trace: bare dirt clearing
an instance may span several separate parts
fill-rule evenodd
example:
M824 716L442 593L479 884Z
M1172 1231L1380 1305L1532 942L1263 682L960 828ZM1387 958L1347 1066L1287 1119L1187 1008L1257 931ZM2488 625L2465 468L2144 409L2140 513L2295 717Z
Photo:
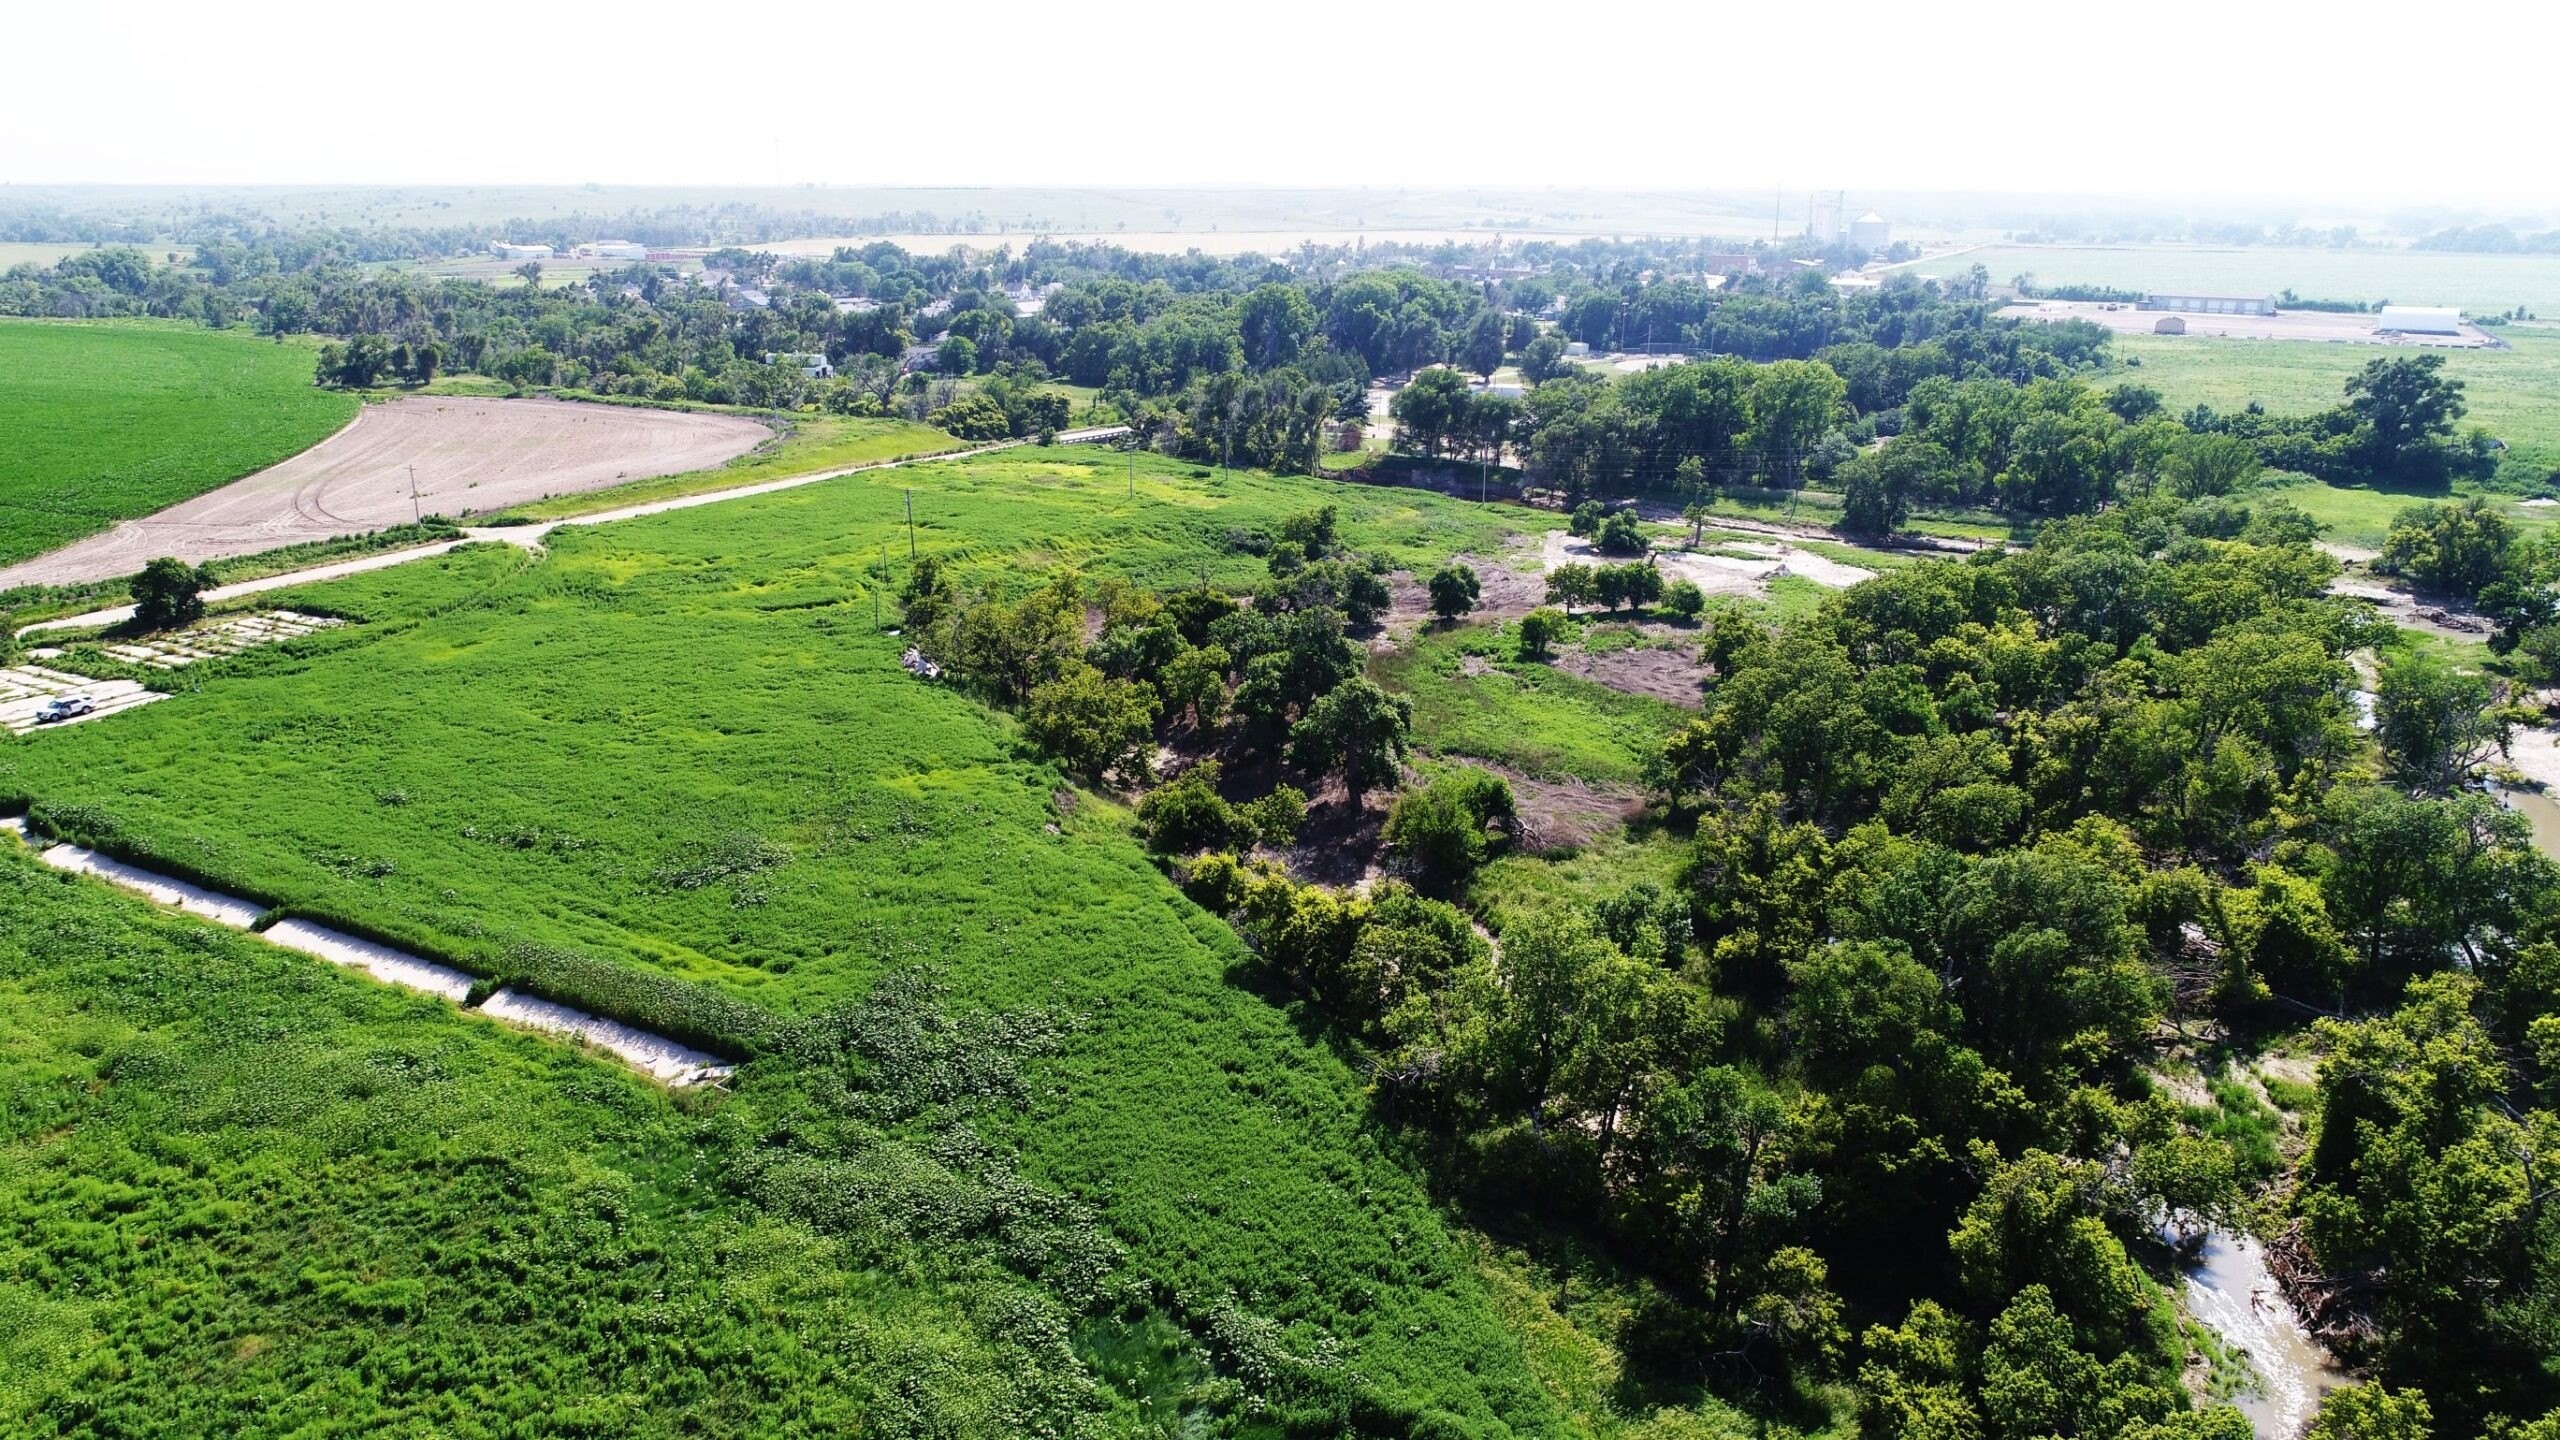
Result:
M1627 694L1657 699L1692 709L1701 708L1704 684L1711 671L1698 661L1694 643L1676 648L1650 645L1606 651L1572 650L1558 652L1551 662L1552 668Z
M380 529L424 512L461 518L551 496L718 465L771 438L773 431L753 418L547 400L410 397L367 408L346 429L299 455L207 494L0 572L0 586L78 583L133 573L154 556L172 555L192 563Z
M1824 557L1782 541L1764 545L1754 542L1732 543L1723 548L1749 551L1749 557L1666 549L1652 551L1652 558L1668 578L1692 580L1708 595L1765 595L1767 581L1791 574L1828 587L1844 588L1874 576L1872 571ZM1567 563L1602 565L1620 563L1627 557L1613 556L1565 531L1549 531L1545 537L1544 554L1548 570Z

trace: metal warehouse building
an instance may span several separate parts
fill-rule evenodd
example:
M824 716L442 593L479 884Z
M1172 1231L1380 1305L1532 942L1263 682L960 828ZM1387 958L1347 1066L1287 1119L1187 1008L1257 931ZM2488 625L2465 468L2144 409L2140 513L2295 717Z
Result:
M2168 292L2148 294L2138 305L2138 309L2208 314L2268 316L2277 313L2276 303L2271 296L2217 296Z
M2462 333L2461 312L2456 308L2386 305L2378 312L2376 331L2413 334L2458 335Z

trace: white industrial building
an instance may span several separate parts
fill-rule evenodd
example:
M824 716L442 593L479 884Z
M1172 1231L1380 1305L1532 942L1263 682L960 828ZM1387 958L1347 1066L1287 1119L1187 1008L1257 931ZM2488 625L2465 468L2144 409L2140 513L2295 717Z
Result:
M586 259L615 259L646 260L648 252L644 245L626 240L597 240L576 246L575 257Z
M1848 228L1848 241L1854 247L1872 252L1883 251L1890 243L1890 222L1878 212L1870 210L1851 222Z
M2464 332L2460 309L2453 308L2393 305L2384 305L2378 313L2375 329L2380 332L2429 335L2458 335Z
M553 258L554 248L547 244L519 243L496 241L491 244L490 251L494 257L504 260L540 260Z
M2200 314L2266 316L2277 314L2276 300L2269 296L2219 296L2190 293L2156 292L2147 295L2136 307L2141 310L2182 312Z

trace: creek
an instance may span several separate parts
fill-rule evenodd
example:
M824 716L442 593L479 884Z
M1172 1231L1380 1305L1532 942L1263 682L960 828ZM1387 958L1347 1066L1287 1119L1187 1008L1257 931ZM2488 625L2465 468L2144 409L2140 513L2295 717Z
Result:
M2215 1333L2226 1347L2241 1354L2253 1372L2254 1382L2229 1400L2248 1417L2259 1440L2295 1440L2330 1391L2352 1383L2331 1354L2306 1331L2266 1263L2263 1244L2248 1235L2218 1229L2209 1232L2200 1248L2180 1252L2183 1306L2191 1317Z

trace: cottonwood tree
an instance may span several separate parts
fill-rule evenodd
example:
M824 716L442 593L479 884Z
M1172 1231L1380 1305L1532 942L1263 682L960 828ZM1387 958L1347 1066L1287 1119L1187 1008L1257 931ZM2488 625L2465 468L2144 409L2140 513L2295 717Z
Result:
M201 618L206 611L201 592L212 584L209 572L166 556L150 560L129 584L136 609L136 623L146 630L173 629Z
M1480 599L1481 585L1478 575L1468 565L1453 562L1437 571L1430 578L1428 586L1431 609L1442 621L1453 621L1472 610Z
M1291 756L1298 766L1317 773L1340 771L1352 806L1356 809L1370 788L1394 781L1408 748L1413 706L1411 700L1388 693L1366 679L1356 678L1341 682L1313 703L1291 732Z

